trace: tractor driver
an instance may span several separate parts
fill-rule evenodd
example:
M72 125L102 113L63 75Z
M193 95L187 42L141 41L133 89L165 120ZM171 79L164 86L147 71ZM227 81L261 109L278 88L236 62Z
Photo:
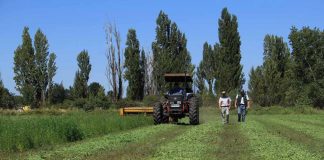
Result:
M180 86L179 88L179 83L175 82L177 83L174 83L174 87L169 91L169 95L178 94L183 94L183 90L184 91Z

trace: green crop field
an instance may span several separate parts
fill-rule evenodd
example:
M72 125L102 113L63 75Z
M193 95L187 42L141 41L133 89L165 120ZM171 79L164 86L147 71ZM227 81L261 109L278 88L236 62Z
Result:
M178 124L174 124L152 125L152 117L142 115L134 116L118 117L116 113L111 112L79 113L74 113L63 115L43 115L37 119L32 115L16 116L18 115L7 115L1 117L1 141L2 159L162 159L239 159L316 159L320 160L324 158L324 114L321 112L314 114L281 114L264 114L263 112L251 111L247 117L247 123L237 123L236 118L235 111L231 111L230 124L224 126L221 122L219 112L214 108L201 108L201 124L196 126L187 125L189 119L184 119ZM82 133L83 139L75 142L69 142L65 139L59 138L65 136L64 133L52 131L52 127L61 127L60 131L64 130L65 126L73 122ZM14 146L19 144L27 134L35 141L34 148L30 149L22 143L22 148L18 150Z

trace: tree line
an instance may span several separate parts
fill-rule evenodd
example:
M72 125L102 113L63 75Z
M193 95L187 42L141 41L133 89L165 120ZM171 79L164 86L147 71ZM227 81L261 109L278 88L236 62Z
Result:
M249 88L251 96L254 101L262 106L282 105L286 106L303 105L311 105L323 108L324 104L324 31L317 28L312 29L308 27L304 27L301 29L297 29L296 27L292 27L288 38L291 48L291 52L287 42L284 42L283 37L272 35L266 35L264 39L264 48L263 59L264 61L262 65L251 69L250 74Z
M91 106L106 106L110 103L116 103L122 99L123 91L123 82L128 80L128 85L126 91L127 99L134 100L142 100L145 96L163 94L169 86L163 82L163 74L169 72L187 72L193 73L194 67L191 63L191 58L186 46L187 40L184 33L179 30L176 23L171 21L165 13L161 11L158 16L156 22L156 38L152 45L152 50L153 54L146 53L137 38L136 30L132 28L128 30L126 44L126 48L121 48L121 38L118 28L110 23L105 26L106 43L107 51L105 55L107 60L106 71L107 80L111 89L106 93L103 86L97 82L88 84L89 77L92 67L89 54L87 50L82 50L78 55L76 59L78 63L78 69L75 74L73 85L68 88L64 88L63 84L53 82L53 78L56 74L57 69L55 53L49 53L49 45L46 35L38 28L33 41L29 33L29 27L24 27L22 35L22 44L18 46L14 53L14 68L16 87L21 96L15 96L4 87L2 81L0 81L0 106L6 108L13 108L18 105L30 105L34 108L45 106L49 104L59 104L65 102L73 102L73 105L85 108L91 108Z
M126 99L140 101L145 97L151 95L160 95L166 92L173 85L164 83L163 73L184 72L195 76L193 85L198 89L199 95L213 97L225 89L232 96L240 90L245 82L245 78L242 69L240 48L241 44L237 17L224 8L218 21L218 42L213 45L205 41L202 52L203 57L197 68L192 64L190 53L187 48L187 39L184 33L180 31L176 23L171 20L166 13L161 10L156 20L155 39L151 45L151 51L144 50L139 41L135 29L128 29L125 48L121 47L121 38L117 26L110 23L105 26L106 43L107 51L105 55L107 61L106 68L106 76L110 89L107 93L103 86L97 82L88 84L89 77L92 67L88 50L82 50L76 58L78 65L78 70L76 71L73 85L65 89L62 83L54 83L53 79L57 70L55 53L49 53L49 43L44 33L39 28L34 37L34 41L30 38L28 26L23 29L22 42L14 52L14 68L16 88L22 96L15 96L5 88L0 78L0 107L12 108L20 104L38 107L49 104L72 103L70 105L88 109L105 106L123 101L123 83L128 80L128 85L126 89ZM323 32L317 28L312 29L305 27L300 30L293 27L289 36L291 51L287 43L280 37L273 35L266 35L264 41L263 64L251 69L249 76L249 95L254 102L262 106L311 104L315 106L323 106L324 100L324 78L323 53L324 45Z
M310 105L323 108L324 104L324 31L317 28L312 29L308 27L304 27L300 30L293 26L289 35L289 39L290 49L288 43L284 42L283 37L267 34L264 39L263 64L252 68L249 74L248 93L253 102L262 106L268 106L279 105L283 106ZM226 7L224 8L218 21L219 29L218 27L219 42L212 45L205 42L203 46L203 58L196 70L196 74L195 83L201 95L213 97L222 90L226 90L233 97L242 87L245 82L244 74L242 72L242 66L240 63L241 56L240 51L240 38L238 28L237 17L229 13Z

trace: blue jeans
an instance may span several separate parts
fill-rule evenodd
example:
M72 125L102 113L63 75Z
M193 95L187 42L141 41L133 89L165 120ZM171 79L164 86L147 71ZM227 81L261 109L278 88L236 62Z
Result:
M244 105L239 105L238 110L238 114L239 118L238 116L238 121L241 121L242 119L242 122L245 122L246 110L246 106Z

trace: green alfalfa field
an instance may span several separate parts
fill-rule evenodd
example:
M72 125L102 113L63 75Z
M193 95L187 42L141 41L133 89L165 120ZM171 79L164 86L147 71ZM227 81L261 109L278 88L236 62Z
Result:
M248 112L246 124L236 122L235 110L231 110L230 124L224 126L221 122L219 110L209 107L201 107L200 112L200 125L193 126L188 124L188 119L183 119L177 124L170 124L154 125L151 115L129 115L121 118L115 110L86 112L78 111L72 111L65 113L50 112L46 113L12 114L2 114L0 118L1 125L0 130L0 159L162 159L262 159L324 159L324 114L321 110L299 108L295 109L274 107L270 108L254 108Z

